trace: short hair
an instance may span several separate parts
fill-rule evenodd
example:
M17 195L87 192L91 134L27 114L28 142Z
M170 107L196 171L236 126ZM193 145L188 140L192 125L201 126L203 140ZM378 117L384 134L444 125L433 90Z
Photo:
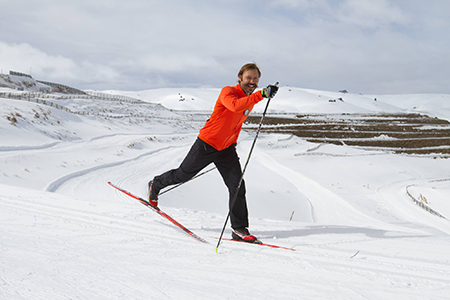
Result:
M253 69L258 71L259 77L261 77L261 72L259 68L256 63L248 63L241 67L241 68L238 74L238 77L242 76L245 71Z

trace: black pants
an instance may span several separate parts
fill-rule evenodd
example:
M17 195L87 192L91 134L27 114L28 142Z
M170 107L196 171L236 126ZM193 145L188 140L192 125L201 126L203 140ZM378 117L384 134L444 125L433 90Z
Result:
M235 203L231 203L242 175L241 168L238 155L234 144L223 150L219 151L203 141L198 137L187 155L179 167L157 176L153 180L153 188L158 192L164 187L188 181L197 174L210 163L214 163L221 175L229 191L229 204L231 225L233 228L248 227L248 213L245 195L246 191L244 181L242 181Z

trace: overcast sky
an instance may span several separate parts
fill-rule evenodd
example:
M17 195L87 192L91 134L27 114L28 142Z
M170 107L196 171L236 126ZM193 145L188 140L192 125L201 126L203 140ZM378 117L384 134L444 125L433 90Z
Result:
M95 89L140 90L164 87L220 87L236 84L238 69L246 62L257 62L262 72L260 87L279 80L280 85L334 91L346 89L350 92L379 94L398 93L450 93L450 0L183 0L0 0L0 68L4 74L12 70L31 74L36 79L61 83L82 89Z

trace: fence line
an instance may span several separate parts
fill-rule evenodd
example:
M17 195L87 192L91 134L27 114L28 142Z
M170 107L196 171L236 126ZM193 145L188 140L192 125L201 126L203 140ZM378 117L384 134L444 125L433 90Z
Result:
M98 92L87 92L84 94L78 94L74 95L70 94L52 94L41 92L1 92L0 97L9 98L19 99L28 98L43 98L59 100L70 99L75 99L73 98L82 99L88 99L105 100L112 101L125 102L135 104L147 104L149 103L142 100L126 96L109 94Z
M82 95L86 94L85 92L62 84L44 81L36 80L38 82L44 84L53 88L56 89L56 92L64 92L74 94L78 94Z
M57 100L74 99L72 98L81 99L90 99L111 101L124 102L132 104L143 104L152 105L157 107L162 105L150 103L137 99L125 96L117 95L112 95L103 93L93 92L86 93L86 95L60 95L48 94L40 92L0 92L0 98L4 98L28 101L28 102L32 102L45 105L74 114L81 115L91 115L112 118L126 118L131 116L144 117L146 116L133 115L132 113L125 115L113 115L83 111L74 111L66 107L46 99L44 98ZM153 116L151 118L164 119L171 119Z
M410 193L409 188L416 185L417 184L411 184L413 185L408 185L406 188L406 192L409 197L413 200L413 202L425 210L432 214L444 219L448 219L447 218L431 208L422 201L418 199L417 199ZM429 182L437 182L446 181L450 181L450 179L443 179L439 180L434 180Z

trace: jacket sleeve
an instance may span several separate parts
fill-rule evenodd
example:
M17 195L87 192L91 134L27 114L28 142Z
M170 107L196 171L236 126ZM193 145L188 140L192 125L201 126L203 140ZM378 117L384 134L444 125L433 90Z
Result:
M233 87L224 87L221 92L219 97L219 101L229 110L236 113L242 112L251 107L263 99L262 95L260 91L254 93L249 96L242 96L246 94L242 94Z

